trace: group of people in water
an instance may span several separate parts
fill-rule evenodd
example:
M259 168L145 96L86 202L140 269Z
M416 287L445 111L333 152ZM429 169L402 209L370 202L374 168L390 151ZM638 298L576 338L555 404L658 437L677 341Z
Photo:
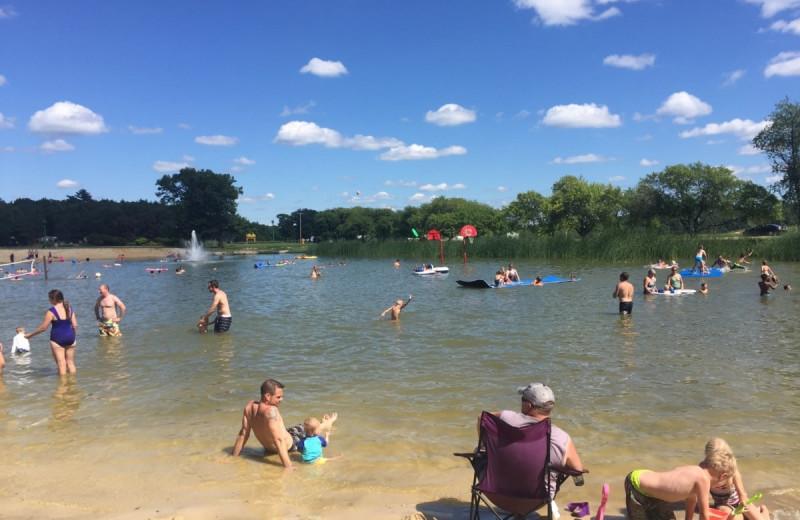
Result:
M684 279L680 272L678 263L673 260L668 264L660 258L657 263L651 264L643 281L643 294L648 295L666 292L686 291ZM692 273L709 274L711 269L717 267L727 269L747 269L747 265L751 263L747 259L753 255L753 251L741 254L738 262L732 262L719 255L709 268L706 263L706 252L701 244L695 256L695 263L692 269ZM633 286L629 281L629 273L623 271L613 293L612 297L619 300L619 314L632 314L634 290ZM768 264L766 260L762 260L760 278L758 282L760 296L769 296L772 290L778 288L779 280ZM665 285L659 286L656 275L656 269L670 269ZM709 293L708 283L703 280L697 293L704 295ZM791 286L787 284L782 287L787 291L792 291Z
M53 289L47 294L51 306L46 312L41 325L31 332L26 334L24 327L18 327L13 350L13 354L27 355L30 351L28 340L50 328L50 340L51 352L56 364L59 376L76 373L75 359L76 337L78 326L76 314L61 290ZM124 318L127 308L120 298L110 292L109 284L100 284L99 289L100 295L97 299L94 308L99 336L120 337L122 333L118 323ZM214 295L210 309L201 316L197 326L200 332L205 332L210 324L209 317L216 312L218 314L213 321L214 332L227 332L230 328L232 320L227 294L219 288L218 280L210 280L207 289ZM2 352L3 344L0 344L0 375L6 364Z
M499 270L495 273L494 280L494 285L497 287L502 286L509 283L513 283L522 281L520 276L513 263L509 263L507 269L505 266L501 266ZM541 276L537 276L530 284L534 286L543 286L543 281Z

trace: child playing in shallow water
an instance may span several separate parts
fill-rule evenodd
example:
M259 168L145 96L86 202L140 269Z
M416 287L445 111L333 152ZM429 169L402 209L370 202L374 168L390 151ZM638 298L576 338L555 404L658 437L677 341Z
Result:
M324 437L319 435L320 425L320 421L315 417L310 417L304 421L303 426L305 437L297 445L297 449L301 452L303 462L309 464L317 463L322 464L331 459L322 458L322 448L326 447L330 434L330 429L326 429ZM331 423L337 418L335 412L332 418L324 417L327 420L333 419ZM341 453L333 459L341 457Z
M16 327L16 333L17 333L13 339L11 354L19 353L21 354L30 352L30 345L29 340L25 338L25 332L26 332L24 327Z
M738 469L724 482L720 485L711 487L710 492L713 501L711 506L729 514L738 506L748 501L748 497L743 485L741 474ZM706 445L705 449L706 461L718 454L728 454L732 457L732 451L727 442L720 438L712 438ZM747 520L769 520L769 512L766 506L762 505L758 506L752 504L745 507L743 514Z

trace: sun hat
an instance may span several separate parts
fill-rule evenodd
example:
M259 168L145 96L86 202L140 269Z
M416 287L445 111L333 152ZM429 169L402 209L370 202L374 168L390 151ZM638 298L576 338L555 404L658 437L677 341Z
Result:
M547 386L540 383L530 383L529 385L517 388L517 392L523 396L523 398L537 408L544 408L550 403L554 403L555 401L554 394L550 387Z

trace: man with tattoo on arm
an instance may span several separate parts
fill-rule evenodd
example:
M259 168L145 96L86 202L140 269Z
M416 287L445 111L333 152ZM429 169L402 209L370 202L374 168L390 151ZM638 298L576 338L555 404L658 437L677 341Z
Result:
M252 401L247 404L243 412L241 428L235 442L231 456L238 456L246 443L252 430L256 438L264 448L266 454L277 453L285 469L292 470L293 466L288 453L296 450L298 443L306 436L302 424L290 428L286 428L278 407L282 401L284 385L273 379L267 379L261 386L261 401ZM323 435L331 430L334 422L338 417L335 412L330 415L324 414L318 430Z

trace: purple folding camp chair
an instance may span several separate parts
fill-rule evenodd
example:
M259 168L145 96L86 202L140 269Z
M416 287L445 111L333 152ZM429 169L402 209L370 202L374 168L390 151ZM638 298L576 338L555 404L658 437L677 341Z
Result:
M549 418L532 425L519 428L510 425L488 412L483 412L480 421L480 431L479 450L474 453L455 453L469 459L475 471L471 491L470 519L480 519L480 502L483 502L498 519L526 517L543 506L547 505L547 519L552 520L553 515L551 503L562 483L569 476L575 477L576 485L582 485L582 471L553 466L550 462L551 424ZM508 513L504 517L491 504Z

